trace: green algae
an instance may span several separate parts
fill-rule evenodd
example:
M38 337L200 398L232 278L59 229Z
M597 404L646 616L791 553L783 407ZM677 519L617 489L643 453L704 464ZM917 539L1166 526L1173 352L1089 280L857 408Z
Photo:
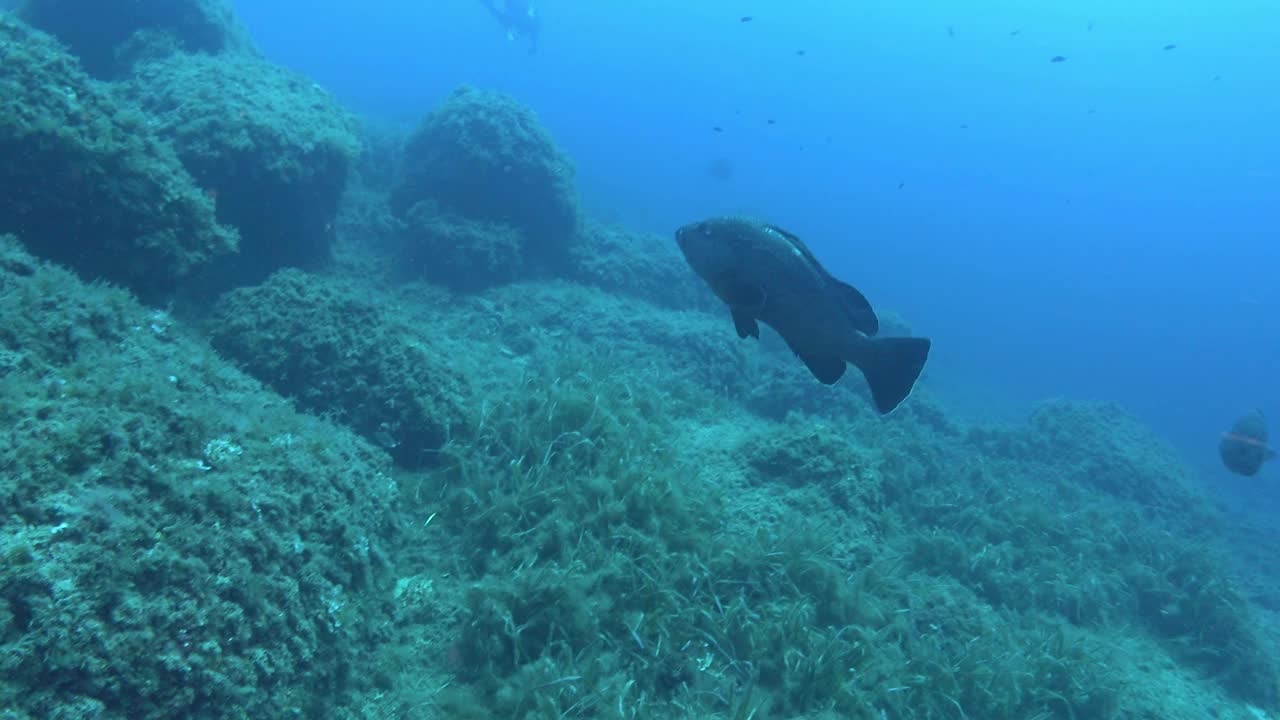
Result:
M465 380L448 362L445 350L423 330L389 312L379 298L388 304L392 300L345 280L324 281L296 270L284 270L258 286L238 289L224 295L215 307L213 319L206 326L215 348L307 411L331 416L383 447L402 465L412 468L432 464L438 451L465 420L460 406L466 395Z
M0 176L7 190L0 198L0 231L21 231L28 246L40 256L68 264L86 276L127 284L146 297L162 294L207 263L236 251L239 236L235 229L217 222L213 203L181 163L173 149L161 139L144 114L118 96L114 88L87 77L74 58L49 37L6 15L0 17L0 61L6 70L0 77L0 92L7 100L0 114L0 150L7 159Z
M329 258L332 227L350 168L359 152L355 120L330 93L301 75L271 64L251 53L203 54L175 53L166 57L138 62L118 84L118 93L141 109L157 136L170 143L185 167L215 202L219 221L238 229L241 239L239 251L204 273L205 284L220 288L258 282L280 267L321 267Z
M218 0L133 0L127 9L94 0L17 0L17 14L21 19L35 27L59 38L80 61L86 72L98 79L114 79L127 70L131 47L140 42L166 47L176 52L215 54L227 52L253 52L252 43L226 4Z
M397 491L384 456L340 428L300 414L228 365L164 313L146 309L118 290L84 284L67 272L35 261L8 236L0 237L0 349L16 357L0 375L0 416L6 435L0 457L0 558L0 706L35 717L226 717L233 706L245 716L276 717L313 712L367 682L363 673L351 675L391 621L375 598L389 589L387 552L398 521L392 511Z
M466 89L441 106L406 143L380 138L341 225L353 246L373 235L388 241L324 275L286 269L253 286L227 293L193 325L30 257L10 237L0 240L0 500L0 714L8 717L661 718L1059 719L1260 716L1277 711L1276 626L1265 588L1240 589L1219 540L1225 523L1172 450L1115 404L1054 401L1037 408L1023 425L1000 427L961 423L923 387L888 419L869 412L861 384L816 385L773 335L747 346L663 240L579 221L570 166L529 112L503 97ZM229 87L250 62L182 64L179 48L134 64L133 94L164 127L164 138L192 169L217 166L239 142L287 150L309 144L260 126L168 110L172 78L205 78L199 93ZM291 130L332 130L339 157L350 158L345 122L312 87L258 107L251 90L212 103L226 110L249 104L267 120L318 97L321 121ZM386 287L362 272L403 262L406 247L423 253L415 281ZM316 178L331 191L342 179L285 151L277 178ZM123 204L159 223L143 183ZM30 132L43 139L79 130L36 118ZM115 133L94 105L90 140ZM20 47L48 42L10 24ZM491 186L482 203L459 187ZM109 92L76 75L90 97ZM499 182L513 161L520 183ZM121 262L145 262L149 256L126 250Z
M539 268L561 269L580 219L572 163L557 147L531 111L505 95L462 86L449 95L406 140L397 176L389 194L390 209L397 217L408 218L416 205L428 203L412 214L405 240L411 250L430 245L427 215L433 212L452 217L502 224L522 240L514 247L509 241L504 244L514 259L491 265L501 271L517 261ZM495 284L496 279L481 284Z

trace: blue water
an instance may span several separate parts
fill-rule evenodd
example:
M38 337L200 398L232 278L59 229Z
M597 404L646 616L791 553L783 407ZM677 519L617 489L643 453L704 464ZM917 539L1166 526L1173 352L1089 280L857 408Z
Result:
M1217 468L1213 451L1220 433L1241 413L1258 406L1280 419L1280 288L1280 142L1275 127L1280 114L1280 4L1273 0L1187 0L1183 2L988 2L975 9L952 2L804 0L786 2L545 0L536 7L544 26L538 54L509 39L476 0L358 3L323 0L237 1L237 11L270 58L312 76L362 114L413 123L460 82L505 91L534 109L577 165L583 202L595 215L663 234L690 220L725 212L760 215L801 235L832 270L936 340L929 370L934 387L975 414L1016 415L1037 399L1060 396L1119 400L1177 443L1213 484L1240 484ZM709 171L716 162L732 171L727 179Z

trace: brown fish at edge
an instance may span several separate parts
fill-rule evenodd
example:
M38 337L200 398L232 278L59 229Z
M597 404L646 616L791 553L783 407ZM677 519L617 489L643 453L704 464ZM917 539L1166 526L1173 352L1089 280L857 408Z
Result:
M1256 475L1260 470L1265 462L1276 457L1276 452L1268 446L1267 432L1265 418L1261 411L1256 410L1238 419L1228 432L1224 433L1219 444L1219 453L1225 467L1233 473L1249 477Z

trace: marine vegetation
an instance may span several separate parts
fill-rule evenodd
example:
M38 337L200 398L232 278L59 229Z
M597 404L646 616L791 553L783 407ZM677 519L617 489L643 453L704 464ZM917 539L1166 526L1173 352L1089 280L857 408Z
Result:
M203 273L203 283L220 287L260 281L280 267L321 267L329 258L333 223L350 168L359 152L355 119L324 89L305 78L246 53L215 56L181 53L137 63L120 86L120 95L146 112L158 135L173 146L183 164L215 204L219 221L237 228L242 236L239 251Z
M390 192L390 207L395 215L406 221L405 252L428 271L442 264L454 267L465 261L473 270L479 283L492 284L498 279L487 281L486 267L502 277L521 264L534 268L561 269L579 221L573 165L554 144L531 111L503 95L466 87L457 89L407 138L397 179ZM449 248L438 241L440 222L456 225L467 220L506 225L498 234L510 238L489 252L501 254L482 263L449 258L440 263L435 254L470 251ZM447 216L442 222L432 217L441 212Z
M0 194L0 231L22 231L26 243L39 255L65 263L89 277L105 278L134 288L141 296L152 297L172 292L176 284L215 259L236 251L240 233L216 219L214 202L182 164L175 150L156 133L145 114L119 101L113 88L85 75L74 58L49 37L6 15L0 15L0 92L7 99L0 111L0 150L7 160L0 169L0 181L7 190Z
M18 0L17 12L20 18L32 26L59 38L79 60L82 67L95 78L111 80L128 71L131 60L141 56L155 56L172 52L214 55L225 53L255 52L251 41L226 4L218 0L131 0L126 10L116 5L95 0Z
M72 55L57 43L108 42L108 36L81 38L61 19L76 6L96 15L100 3L30 0L20 14L43 20L55 39L8 15L0 17L0 57L6 69L0 85L9 101L0 113L0 147L10 159L0 177L11 190L0 197L0 231L19 232L38 255L72 265L81 274L117 282L152 300L205 293L259 280L283 266L318 267L328 260L339 198L359 149L354 120L326 91L296 74L265 62L247 42L211 41L186 24L198 17L227 15L225 5L189 2L181 13L162 3L145 3L101 26L136 36L163 27L189 40L136 58L104 82L84 74L85 56Z
M8 718L119 718L226 717L233 706L249 718L315 714L370 679L360 660L389 638L390 551L398 536L397 488L386 455L340 426L306 415L234 368L167 314L142 306L123 291L84 284L67 271L31 258L10 235L0 240L0 421L5 429L0 459L0 558L0 706Z
M1231 524L1169 444L1116 404L1049 400L1012 425L966 420L935 395L928 374L892 414L880 416L864 383L818 384L777 334L758 326L759 347L737 342L728 310L686 265L673 241L587 218L577 205L571 165L528 109L507 96L461 88L412 130L360 127L329 96L239 44L225 4L186 0L169 6L142 1L134 23L119 19L101 39L63 37L66 48L11 14L0 15L0 87L12 101L0 113L0 148L23 160L0 171L13 193L0 199L0 335L0 719L52 718L621 719L1106 720L1276 717L1280 580L1260 573L1243 582L1232 558L1271 558L1280 544L1274 530ZM876 308L881 334L910 335L909 320ZM259 200L301 209L301 195L313 198L295 217L273 218ZM84 3L29 0L27 17ZM132 56L121 47L157 34L170 38Z

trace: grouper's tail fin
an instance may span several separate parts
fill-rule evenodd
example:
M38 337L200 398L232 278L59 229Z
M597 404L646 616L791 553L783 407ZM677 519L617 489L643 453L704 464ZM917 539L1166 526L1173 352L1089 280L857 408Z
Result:
M909 395L925 364L931 345L928 338L903 337L867 338L856 358L849 361L861 370L869 386L875 404L880 413L886 414L892 411Z

